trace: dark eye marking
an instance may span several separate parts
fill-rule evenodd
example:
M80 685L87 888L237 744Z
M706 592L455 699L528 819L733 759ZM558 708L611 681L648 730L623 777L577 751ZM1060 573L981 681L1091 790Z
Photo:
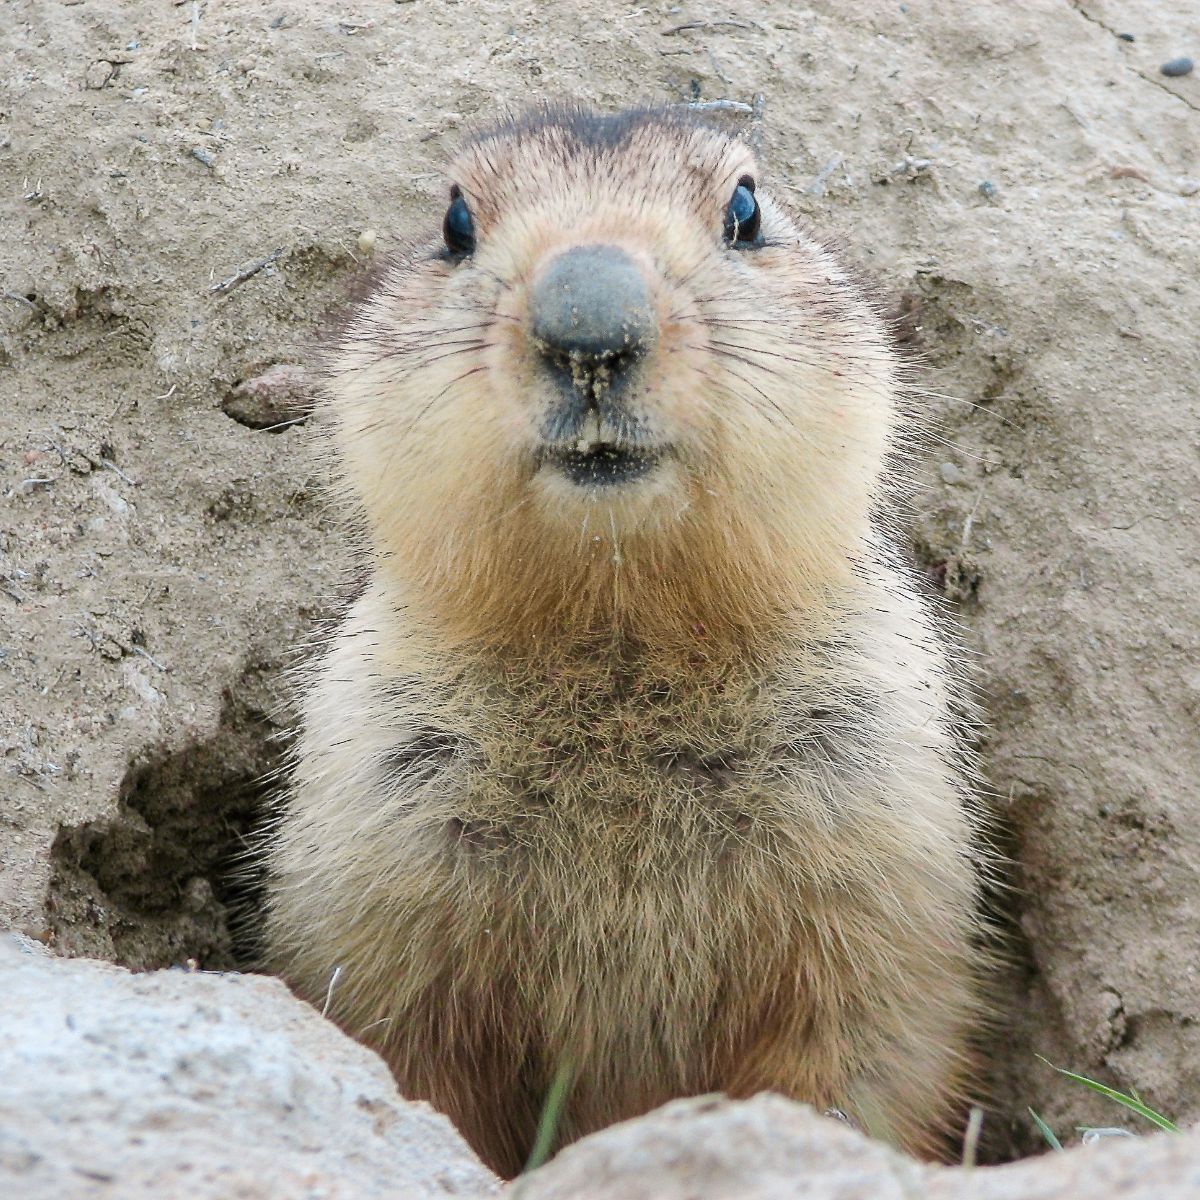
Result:
M724 240L735 249L753 248L762 244L760 235L761 211L755 195L755 181L750 175L743 175L739 180L725 213L724 226Z
M446 246L451 255L464 256L472 254L475 249L475 231L473 219L469 208L458 185L453 185L450 190L450 203L443 222L443 234Z

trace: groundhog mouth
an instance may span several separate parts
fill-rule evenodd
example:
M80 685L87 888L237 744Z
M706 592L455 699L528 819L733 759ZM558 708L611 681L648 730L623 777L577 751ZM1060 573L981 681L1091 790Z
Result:
M582 487L610 487L629 483L650 473L662 459L662 451L628 447L610 443L598 442L584 447L556 447L543 450L541 461L557 470L575 485Z

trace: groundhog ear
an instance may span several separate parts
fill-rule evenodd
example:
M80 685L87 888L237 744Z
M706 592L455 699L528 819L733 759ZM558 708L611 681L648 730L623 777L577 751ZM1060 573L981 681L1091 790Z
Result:
M725 214L724 233L725 241L736 248L744 248L756 244L760 232L761 213L755 194L755 181L750 175L740 177Z
M448 250L452 255L463 256L473 253L475 246L475 231L472 215L458 185L453 185L450 190L450 203L443 222L443 236Z

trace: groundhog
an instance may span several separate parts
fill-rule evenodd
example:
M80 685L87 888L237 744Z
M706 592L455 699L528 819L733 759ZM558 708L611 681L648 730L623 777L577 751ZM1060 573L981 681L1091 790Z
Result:
M904 443L905 372L876 306L853 276L765 190L751 149L675 109L597 115L574 107L541 110L478 134L452 162L440 241L418 244L384 273L329 355L327 392L349 507L362 514L370 579L306 674L302 724L286 807L271 838L267 927L272 969L390 1064L402 1092L447 1113L490 1167L511 1176L526 1162L552 1081L565 1081L556 1145L684 1095L770 1091L843 1112L866 1131L918 1155L937 1156L966 1113L987 957L978 940L978 811L959 713L958 671L895 544L894 467Z

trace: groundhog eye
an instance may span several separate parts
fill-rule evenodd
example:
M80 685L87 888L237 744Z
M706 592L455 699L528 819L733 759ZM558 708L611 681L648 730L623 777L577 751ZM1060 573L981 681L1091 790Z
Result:
M746 174L740 178L725 214L724 237L726 242L738 248L744 248L755 243L759 235L761 220L761 212L754 194L755 180Z
M475 250L475 232L472 216L459 187L455 184L450 191L451 201L445 216L443 226L443 235L448 250L455 255L469 255Z

